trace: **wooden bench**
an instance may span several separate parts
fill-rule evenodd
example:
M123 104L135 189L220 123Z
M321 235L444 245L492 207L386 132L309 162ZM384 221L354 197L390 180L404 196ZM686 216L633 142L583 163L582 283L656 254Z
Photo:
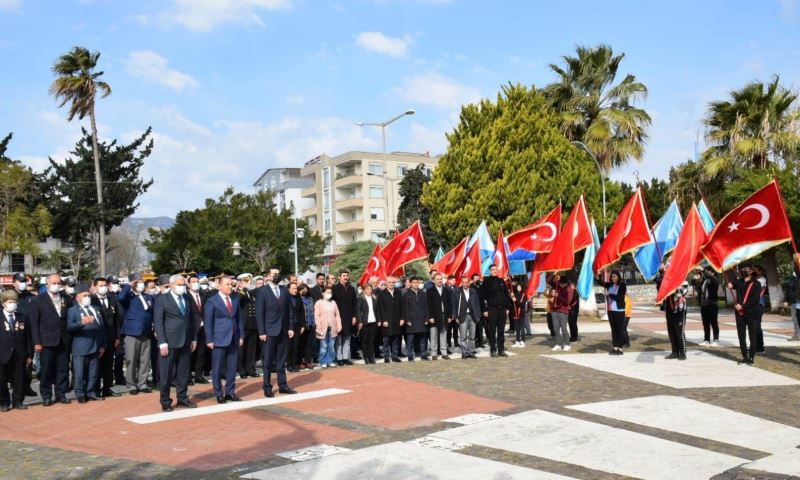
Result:
M537 295L531 299L530 304L530 310L532 314L542 314L542 315L546 314L548 306L548 300L546 297Z

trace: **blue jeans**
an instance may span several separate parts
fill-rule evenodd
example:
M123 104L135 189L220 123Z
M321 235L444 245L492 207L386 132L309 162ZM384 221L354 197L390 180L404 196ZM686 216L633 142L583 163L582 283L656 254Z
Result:
M427 345L427 340L428 338L427 333L406 333L406 346L407 358L410 360L414 360L415 356L415 350L422 358L428 358Z
M330 327L326 333L325 338L319 340L320 345L319 356L319 365L328 365L333 364L336 360L336 353L334 345L335 341L335 337L332 337Z

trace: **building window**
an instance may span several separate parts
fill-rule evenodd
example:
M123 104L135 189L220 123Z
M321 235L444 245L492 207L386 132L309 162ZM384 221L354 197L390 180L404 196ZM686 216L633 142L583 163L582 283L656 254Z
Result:
M370 208L370 219L373 220L381 221L385 220L384 213L384 209L379 207L372 207L374 208Z
M369 198L374 199L380 199L384 198L384 187L382 186L378 186L372 185L374 186L370 186L369 193Z
M325 189L324 191L323 189L323 209L326 210L330 209L330 191L329 189Z
M403 178L406 175L407 171L408 170L406 165L398 165L397 168L397 175L399 178Z
M383 175L383 172L384 173L382 164L378 163L370 163L368 168L368 172L373 175Z
M25 257L23 254L11 253L11 272L25 272Z
M329 188L330 186L330 169L329 167L325 167L322 171L323 181L323 188Z
M276 185L276 180L273 176L270 180L270 187L271 189L275 189Z
M331 219L330 214L329 212L324 214L323 226L324 230L325 233L329 233L331 230Z
M426 178L430 179L432 175L432 171L430 167L426 166L423 169L424 175L425 173Z
M352 210L351 213L351 219L352 221L356 221L358 218L357 212L356 210Z

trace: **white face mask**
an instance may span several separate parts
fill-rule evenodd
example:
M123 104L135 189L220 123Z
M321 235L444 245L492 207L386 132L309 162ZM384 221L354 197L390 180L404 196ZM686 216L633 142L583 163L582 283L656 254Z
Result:
M418 287L419 290L423 290L425 288L424 284L420 283Z
M60 292L61 288L62 287L58 284L50 284L48 287L49 292L55 294Z
M69 295L73 295L75 292L75 291L74 287L68 286L65 288L65 292Z
M18 285L18 289L21 291L25 291L27 288L27 283L25 282L19 282Z
M217 289L217 284L216 282L212 282L210 283L209 284L209 288L213 289Z
M112 293L118 293L120 289L120 288L118 284L111 284L110 289Z
M176 285L173 289L175 295L181 296L185 294L186 293L186 289L185 285Z
M156 288L149 290L148 294L149 293L151 295L157 295L159 292L160 291Z
M329 292L327 292L323 294L323 298L326 300L330 300L332 298L332 294Z
M84 296L81 300L81 305L84 307L89 307L91 303L91 298L88 296Z
M4 310L8 313L12 314L13 313L17 310L17 303L6 303L4 306Z
M100 286L102 287L98 287L98 294L101 295L106 295L108 292L108 287L106 286Z
M142 283L137 283L136 287L136 291L140 293L144 292L145 288L145 285Z
M200 284L200 288L203 290L207 290L208 289L208 285L206 284Z
M200 286L199 282L195 282L191 284L191 290L195 292L199 291L200 290Z

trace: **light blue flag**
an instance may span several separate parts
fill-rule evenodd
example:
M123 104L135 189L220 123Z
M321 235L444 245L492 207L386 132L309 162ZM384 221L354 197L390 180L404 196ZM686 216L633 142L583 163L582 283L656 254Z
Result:
M505 250L506 258L509 264L508 267L510 276L526 275L525 261L513 260L510 255L508 245L504 237L503 246ZM489 268L494 262L495 255L497 250L495 250L490 257L483 261L482 266L482 271L484 276L489 275ZM535 257L535 254L529 254ZM520 252L518 251L514 253Z
M441 258L443 258L445 253L441 247L441 245L438 249L438 250L435 257L434 263L438 262Z
M634 260L641 274L647 281L651 281L656 275L663 260L667 253L674 249L683 227L683 222L677 202L673 200L665 214L656 222L653 228L653 235L654 241L639 248L634 254Z
M699 215L705 231L709 235L714 228L715 222L706 204L704 199L701 199L697 206Z
M482 221L478 228L468 242L467 247L467 251L469 251L470 247L477 242L480 250L480 254L482 261L493 256L495 249L494 243L490 235L485 221Z
M594 289L594 275L592 265L596 256L597 251L600 245L598 233L594 219L592 219L591 224L594 242L586 248L584 256L583 262L576 286L581 299L588 300L593 293Z

